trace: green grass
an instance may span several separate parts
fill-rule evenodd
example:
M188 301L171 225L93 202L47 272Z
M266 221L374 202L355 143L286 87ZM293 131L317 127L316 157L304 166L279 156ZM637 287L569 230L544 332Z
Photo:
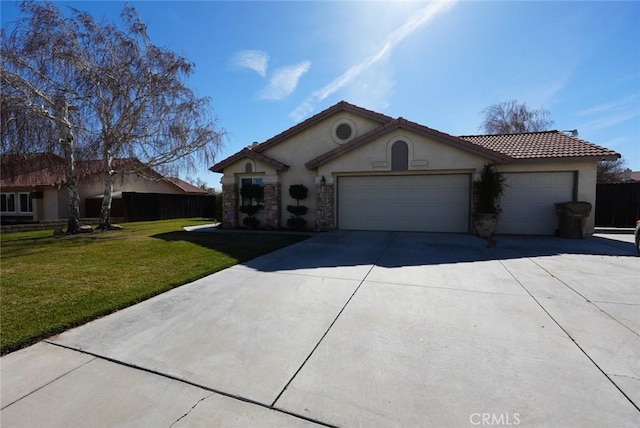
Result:
M4 354L26 346L46 337L131 305L204 276L305 239L304 236L279 233L200 233L183 231L183 226L207 223L196 219L173 220L124 224L125 229L70 236L52 237L52 231L44 231L3 234L0 238L0 353Z

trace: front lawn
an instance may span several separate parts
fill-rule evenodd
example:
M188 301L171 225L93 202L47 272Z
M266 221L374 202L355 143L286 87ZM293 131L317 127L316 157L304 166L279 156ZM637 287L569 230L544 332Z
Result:
M186 232L181 227L207 223L197 219L178 219L152 222L126 223L123 230L55 237L48 231L3 234L0 238L0 352L4 354L23 347L49 336L128 306L220 270L305 239L305 236L276 233L271 234Z

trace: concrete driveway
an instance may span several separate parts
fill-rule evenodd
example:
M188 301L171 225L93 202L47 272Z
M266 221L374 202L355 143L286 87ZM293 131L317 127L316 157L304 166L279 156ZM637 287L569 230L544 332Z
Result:
M1 358L1 426L136 426L170 427L189 426L371 426L435 427L486 426L639 427L640 417L640 258L635 256L631 236L602 236L579 240L533 237L497 237L497 247L487 248L484 241L470 235L379 232L331 232L225 270Z

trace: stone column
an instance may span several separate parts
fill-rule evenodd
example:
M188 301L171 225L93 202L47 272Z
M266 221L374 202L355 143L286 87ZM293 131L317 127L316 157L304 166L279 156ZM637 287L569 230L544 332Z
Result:
M325 184L316 184L316 230L323 231L333 230L336 228L334 202L334 183L327 183Z
M222 210L222 225L223 229L234 229L238 227L238 197L239 193L237 184L226 184L222 183L222 195L223 199Z
M280 228L281 216L281 187L280 183L264 183L264 227L268 229L276 229Z

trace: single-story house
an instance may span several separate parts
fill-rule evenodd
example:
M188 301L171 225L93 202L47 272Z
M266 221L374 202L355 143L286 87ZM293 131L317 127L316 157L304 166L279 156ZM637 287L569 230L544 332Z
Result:
M447 232L471 233L472 184L485 164L492 163L505 175L507 187L502 202L503 213L498 223L497 234L554 234L557 228L555 202L586 201L595 204L597 162L603 159L612 160L621 157L618 153L559 131L534 132L513 134L453 136L403 118L394 118L342 101L262 143L245 148L211 167L211 172L222 173L223 209L223 228L235 228L242 225L240 188L249 183L262 185L264 190L263 209L257 214L262 228L284 228L290 215L286 207L297 203L289 194L290 185L301 184L309 188L309 197L300 203L310 208L305 216L307 224L319 230L336 229ZM594 233L593 211L586 223L585 233Z
M64 159L52 153L38 153L26 155L3 155L1 164L0 195L0 215L4 221L29 222L63 219L68 218L69 204L68 191L64 185L66 181ZM137 159L114 159L112 166L115 172L113 195L112 216L120 218L122 211L121 204L117 203L123 192L171 194L208 195L209 191L196 187L175 177L164 177L151 169L144 167ZM78 185L80 217L98 217L104 189L104 183L101 160L77 161L75 167L78 178ZM143 170L145 174L137 174L135 170Z

